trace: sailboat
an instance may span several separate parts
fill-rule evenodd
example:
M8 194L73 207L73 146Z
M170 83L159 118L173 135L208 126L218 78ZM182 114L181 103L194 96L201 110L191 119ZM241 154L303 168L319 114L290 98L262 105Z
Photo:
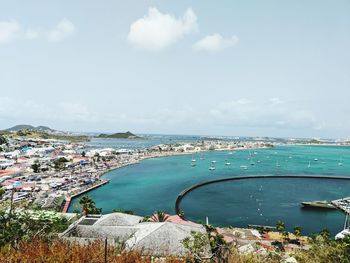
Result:
M348 236L350 236L350 220L349 213L347 213L346 216L344 226L344 230L343 230L336 235L335 238L336 240L343 239Z

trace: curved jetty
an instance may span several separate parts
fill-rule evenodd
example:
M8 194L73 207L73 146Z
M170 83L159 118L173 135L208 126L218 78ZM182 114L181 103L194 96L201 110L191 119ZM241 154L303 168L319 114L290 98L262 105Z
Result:
M317 179L346 180L350 181L350 177L340 176L322 176L302 175L258 175L254 176L243 176L233 177L223 178L212 180L206 181L192 186L182 191L178 196L175 203L175 210L176 214L183 217L183 213L180 209L180 204L183 198L189 193L196 189L206 185L223 182L228 181L244 180L257 179L288 179L292 178L301 179Z

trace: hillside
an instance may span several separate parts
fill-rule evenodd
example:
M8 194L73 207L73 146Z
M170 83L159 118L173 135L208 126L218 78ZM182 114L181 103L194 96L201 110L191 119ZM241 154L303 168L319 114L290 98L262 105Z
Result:
M128 131L124 133L105 134L101 134L96 137L99 138L109 138L126 139L135 139L142 138L134 134L129 131Z
M26 124L22 124L20 125L16 125L10 128L4 130L4 131L15 132L23 130L36 131L51 133L63 133L63 132L52 129L46 126L37 126L37 127L30 125Z

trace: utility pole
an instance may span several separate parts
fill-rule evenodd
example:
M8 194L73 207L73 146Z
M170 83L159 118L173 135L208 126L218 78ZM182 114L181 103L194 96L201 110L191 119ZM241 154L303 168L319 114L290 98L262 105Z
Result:
M104 259L104 263L107 263L107 251L108 253L107 246L107 236L105 239L105 244Z

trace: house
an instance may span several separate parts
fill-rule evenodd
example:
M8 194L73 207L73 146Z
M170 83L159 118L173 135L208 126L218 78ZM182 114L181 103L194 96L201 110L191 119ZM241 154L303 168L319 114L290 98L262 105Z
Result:
M127 250L136 250L145 255L149 255L168 256L172 255L179 256L185 256L189 251L182 245L182 240L191 236L191 232L207 233L205 227L197 224L184 224L168 222L143 222L143 217L119 213L112 213L100 216L85 216L69 227L61 236L65 239L73 241L77 241L84 244L96 240L102 240L107 239L110 244L121 245ZM206 254L210 255L210 246L208 245Z

